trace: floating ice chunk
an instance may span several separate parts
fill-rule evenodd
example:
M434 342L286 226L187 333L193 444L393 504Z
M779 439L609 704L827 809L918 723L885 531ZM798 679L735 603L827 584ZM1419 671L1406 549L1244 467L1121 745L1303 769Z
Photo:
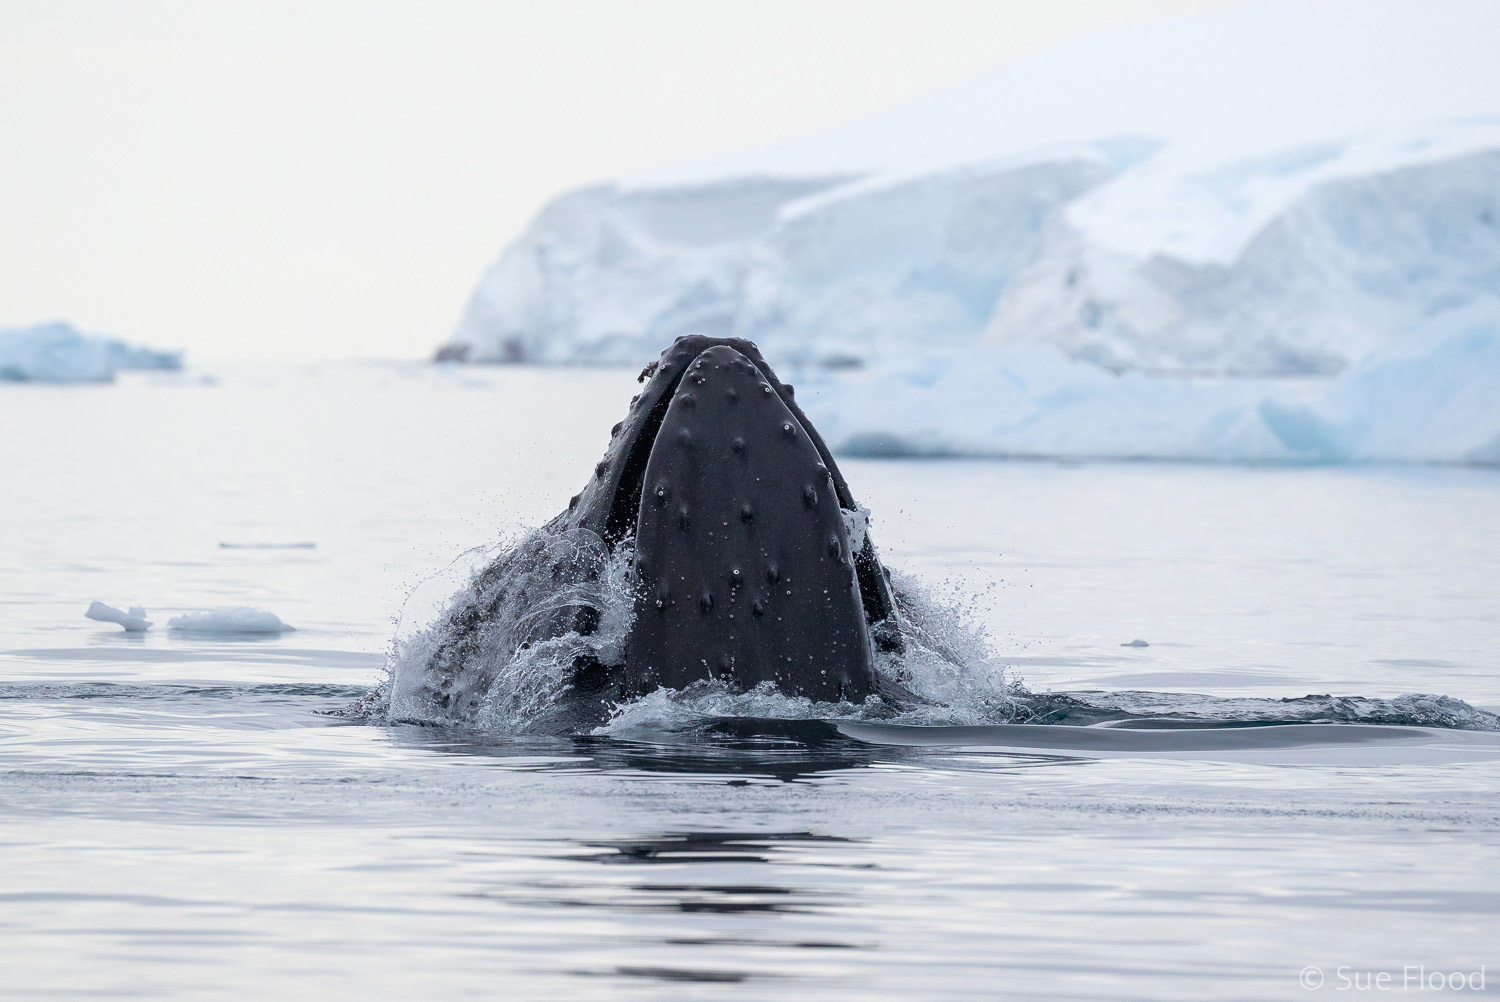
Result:
M145 632L152 624L146 618L146 611L138 606L132 606L127 613L98 601L93 601L85 613L86 617L95 621L118 623L127 632Z
M275 542L238 542L220 541L218 546L222 549L315 549L317 544L311 541Z
M170 619L168 625L174 631L213 634L277 634L295 629L284 623L273 613L248 607L238 607L188 613Z
M108 382L113 380L117 371L130 369L177 370L181 368L181 353L161 352L128 344L120 340L83 334L66 323L49 323L21 329L0 330L0 382Z
M1119 646L1125 647L1140 648L1150 647L1149 643L1141 639L1137 638L1129 642L1123 643Z

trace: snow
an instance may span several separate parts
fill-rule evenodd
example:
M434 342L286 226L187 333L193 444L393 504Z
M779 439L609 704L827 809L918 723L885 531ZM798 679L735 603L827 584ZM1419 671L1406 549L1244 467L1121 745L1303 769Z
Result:
M168 626L175 631L209 634L277 634L295 629L284 623L273 613L248 607L238 607L187 613L168 620Z
M1056 344L1073 357L1090 359L1112 368L1263 373L1335 373L1443 310L1482 299L1500 287L1500 130L1487 132L1494 148L1316 184L1282 208L1227 262L1158 252L1131 255L1073 228L1008 285L988 320L985 337L996 342L1033 341ZM1208 216L1189 204L1173 209L1185 215ZM1103 213L1087 196L1075 209ZM1232 191L1223 200L1241 201Z
M144 609L138 606L133 606L126 612L98 601L93 601L85 614L86 618L98 621L117 623L128 633L144 632L154 625L145 618L147 614Z
M111 382L119 370L176 370L181 368L181 353L163 352L131 345L123 341L94 335L85 335L66 323L56 322L23 328L0 330L0 382Z
M1500 7L1487 0L1284 0L1231 6L1088 34L1002 67L991 74L903 108L823 133L724 157L655 169L629 179L631 186L663 188L745 176L810 176L873 172L926 172L1055 146L1122 137L1155 137L1188 160L1223 163L1349 136L1495 115L1500 69L1493 58L1494 40L1500 32Z
M447 350L475 361L640 365L682 333L734 334L755 340L777 368L819 388L814 417L840 429L830 439L854 450L1235 459L1496 461L1493 415L1500 278L1500 63L1489 52L1500 31L1500 5L1476 0L1294 0L1221 9L1085 37L908 108L804 140L565 193L552 203L483 277Z

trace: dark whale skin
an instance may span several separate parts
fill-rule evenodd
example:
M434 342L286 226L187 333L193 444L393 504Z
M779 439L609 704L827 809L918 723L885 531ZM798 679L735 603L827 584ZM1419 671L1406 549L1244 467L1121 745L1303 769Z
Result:
M801 423L751 360L730 345L716 345L698 354L676 386L650 452L635 530L635 615L626 650L626 685L632 691L684 686L704 678L722 679L741 690L769 680L784 692L823 701L862 698L875 689L872 646L848 535L830 470Z
M691 363L702 353L719 345L731 348L751 362L803 429L830 475L839 508L853 512L859 507L825 443L795 401L790 387L781 383L754 344L746 339L688 335L679 338L641 375L647 378L642 392L633 400L627 417L613 428L610 444L586 487L570 501L569 510L554 518L547 527L554 532L583 527L598 533L611 548L634 531L643 489L645 469L672 396ZM873 625L894 616L895 601L869 535L854 559L866 621Z
M751 341L690 334L679 338L640 374L644 383L583 490L543 528L553 538L584 529L612 552L629 539L635 543L635 614L622 665L582 658L574 664L573 694L594 712L618 699L639 696L661 685L678 688L701 679L722 679L738 690L769 680L788 693L824 700L859 700L874 692L902 702L912 698L898 683L874 675L872 649L902 649L895 599L868 532L854 553L840 512L859 508L826 445ZM474 578L470 599L448 610L441 643L430 653L425 688L432 704L466 714L499 667L484 650L485 626L501 617L509 575L535 558L526 548L504 554ZM591 636L600 622L597 608L565 605L532 618L513 639L522 646L576 632ZM603 565L583 557L573 566L553 566L552 576L576 581L597 576ZM700 396L695 374L720 394L735 388L742 408ZM656 508L647 480L652 476L668 480L674 503ZM750 504L752 528L735 536L740 510ZM740 629L758 601L763 605L761 621ZM690 531L678 529L683 502L689 504ZM696 452L679 445L684 430L700 444ZM663 580L670 592L660 609L656 605ZM766 577L774 562L786 584ZM735 437L745 440L743 455L732 451ZM712 538L705 515L721 523ZM730 578L737 565L743 580L736 588ZM705 591L713 596L709 612L702 611ZM806 487L817 493L809 505Z

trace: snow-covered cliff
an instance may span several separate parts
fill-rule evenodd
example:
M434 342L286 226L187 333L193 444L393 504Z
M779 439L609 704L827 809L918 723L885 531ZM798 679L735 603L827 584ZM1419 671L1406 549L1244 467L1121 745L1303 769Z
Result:
M1472 349L1454 379L1495 381L1500 334L1500 140L1500 5L1482 0L1296 0L1231 8L1084 38L930 101L812 139L564 194L486 272L447 351L478 361L639 364L684 332L732 333L756 340L778 367L803 370L812 415L842 430L833 441L899 451L1188 456L1226 458L1481 458L1500 430L1500 406L1473 392L1475 410L1414 438L1349 431L1355 412L1422 425L1407 409L1363 399L1390 361L1461 340ZM927 398L921 387L955 379L971 385L967 409L927 404L902 435L876 419ZM1189 435L1184 400L1220 416ZM1024 370L1046 393L1016 396L1006 378ZM1125 398L1147 425L1178 430L1153 437L1122 418ZM1001 430L1000 413L1034 407L1023 427ZM875 386L888 401L869 413L857 401ZM1080 424L1043 434L1070 412Z

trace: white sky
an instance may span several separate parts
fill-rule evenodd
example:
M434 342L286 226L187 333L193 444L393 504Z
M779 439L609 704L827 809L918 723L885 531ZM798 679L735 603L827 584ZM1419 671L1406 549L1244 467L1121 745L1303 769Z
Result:
M89 3L66 0L0 0L0 326L55 319L162 347L186 347L192 358L420 357L445 339L481 271L546 201L563 189L678 160L719 154L816 130L915 99L1071 35L1220 3L1225 0L584 0L501 2L341 0Z

